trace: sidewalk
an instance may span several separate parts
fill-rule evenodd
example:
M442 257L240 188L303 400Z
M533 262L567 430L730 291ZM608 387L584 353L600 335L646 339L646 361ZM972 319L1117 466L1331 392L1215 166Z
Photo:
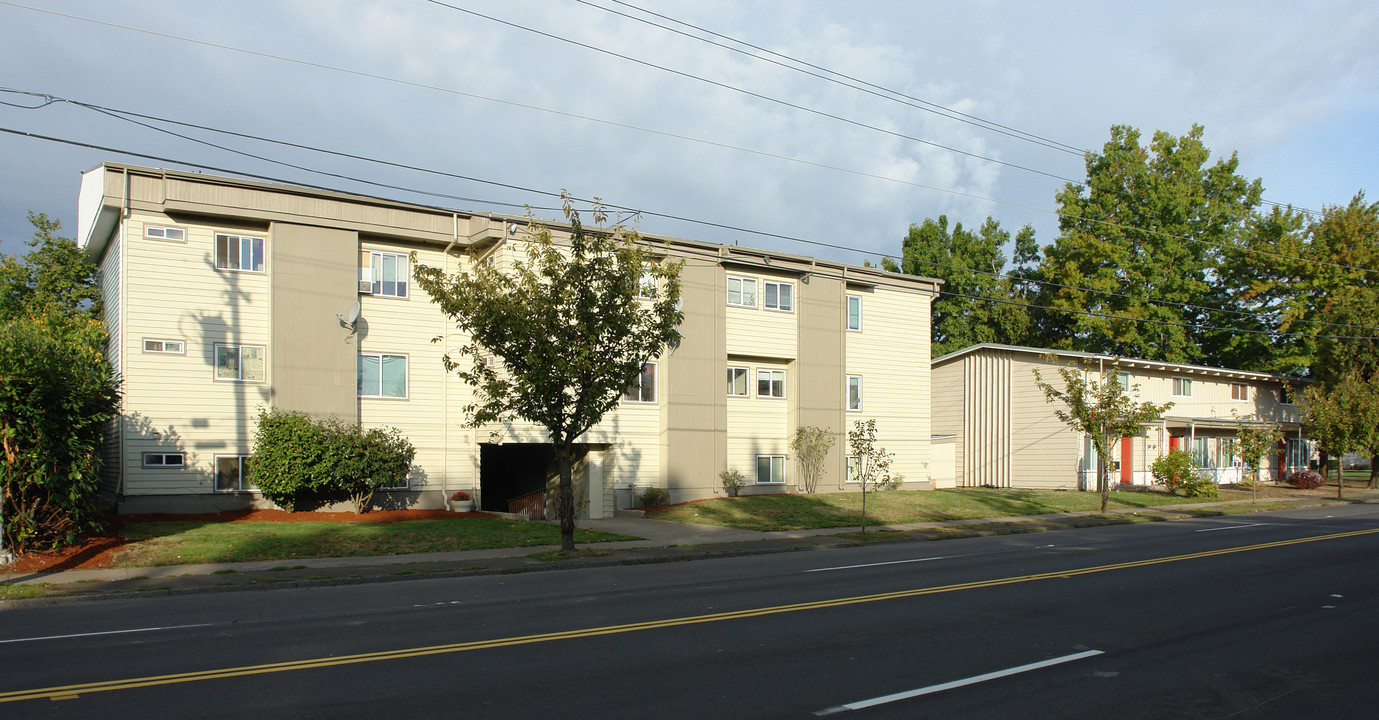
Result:
M0 602L27 602L77 598L105 598L134 595L219 592L280 587L303 587L412 579L423 577L524 572L546 569L652 563L852 545L856 540L840 536L861 531L858 527L766 532L649 519L620 517L580 521L580 527L643 538L638 540L580 545L574 557L562 558L541 557L559 546L524 547L403 555L325 558L87 570L46 571L28 574L0 574L0 584L32 587L34 600L18 599ZM869 526L870 531L886 530L913 533L912 539L934 539L936 531L955 536L1061 529L1122 522L1116 519L1087 521L1096 511L1042 515ZM1108 516L1135 514L1142 519L1174 519L1222 514L1222 506L1250 505L1249 500L1111 511ZM1297 507L1325 504L1321 498L1267 501ZM1346 501L1372 502L1379 499L1379 491L1355 492ZM1014 530L1011 525L1038 525ZM11 596L24 593L12 588Z

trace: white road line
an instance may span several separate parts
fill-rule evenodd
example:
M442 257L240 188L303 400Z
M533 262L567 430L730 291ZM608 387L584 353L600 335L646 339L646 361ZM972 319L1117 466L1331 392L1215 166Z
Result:
M210 626L210 623L141 628L121 630L46 636L0 640L0 644L14 643L99 636L134 633Z
M1195 530L1195 532L1208 532L1224 530L1229 530L1253 527L1266 525L1263 523L1255 523L1253 524L1231 525L1227 526Z
M966 686L1099 655L1104 653L1098 650L1090 650L1042 661L941 684L832 707L815 712L814 715L821 716L862 709Z
M811 573L850 569L910 563L923 562L944 559L946 556L933 557L882 562L863 564L822 568L807 570L806 573Z

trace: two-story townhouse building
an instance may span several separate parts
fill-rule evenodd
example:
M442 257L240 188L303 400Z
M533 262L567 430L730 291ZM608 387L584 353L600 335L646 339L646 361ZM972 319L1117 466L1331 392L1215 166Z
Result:
M1152 484L1151 463L1174 448L1192 452L1198 466L1220 484L1241 480L1241 464L1235 449L1236 430L1240 425L1265 421L1278 423L1286 434L1278 453L1262 462L1262 479L1272 482L1308 465L1312 445L1302 434L1299 411L1292 403L1292 389L1298 380L1272 374L1125 358L1090 353L988 344L978 344L932 360L934 431L956 436L954 485L1063 489L1095 489L1096 455L1090 439L1072 431L1055 416L1056 406L1048 402L1036 383L1034 371L1055 387L1062 385L1058 367L1075 367L1094 381L1111 372L1136 400L1174 404L1140 436L1120 438L1110 457L1113 480L1126 484Z
M400 429L418 449L409 483L379 495L386 506L442 507L447 494L462 488L478 495L482 509L506 510L510 501L545 488L551 451L544 430L521 422L470 429L463 409L474 400L470 387L443 367L442 358L468 341L411 280L414 262L455 272L480 262L508 263L522 251L530 218L459 211L345 193L109 162L82 175L77 242L99 268L111 360L123 379L124 412L109 434L103 477L122 512L209 511L261 504L249 464L258 412L273 407ZM720 494L719 472L737 468L757 493L794 490L796 470L788 442L798 425L825 426L838 436L820 490L847 491L846 430L855 419L877 418L881 439L912 489L929 486L929 309L939 281L800 256L672 238L647 237L660 254L683 263L683 340L651 360L616 409L582 439L587 453L577 471L581 504L588 517L606 516L629 503L632 487L663 486L677 502Z

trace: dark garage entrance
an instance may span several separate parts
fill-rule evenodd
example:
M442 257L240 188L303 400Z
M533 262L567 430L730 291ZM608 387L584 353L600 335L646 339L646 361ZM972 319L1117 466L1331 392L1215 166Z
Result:
M545 490L548 477L554 472L553 445L544 443L507 443L503 444L480 444L480 509L485 511L508 512L510 501Z

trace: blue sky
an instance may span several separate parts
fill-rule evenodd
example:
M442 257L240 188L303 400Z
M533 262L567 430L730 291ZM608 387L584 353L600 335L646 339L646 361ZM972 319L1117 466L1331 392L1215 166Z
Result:
M1181 134L1200 122L1216 155L1239 152L1242 174L1263 179L1266 199L1313 209L1344 202L1370 182L1379 163L1379 43L1379 7L1370 2L973 3L671 0L454 0L449 7L421 0L245 1L233 3L51 1L0 5L0 86L553 193L563 189L626 207L857 249L849 251L644 215L639 227L647 232L769 248L853 262L897 252L909 225L941 214L973 226L992 214L1011 230L1031 223L1042 244L1054 240L1056 178L1083 178L1082 158L789 70L615 15L611 9L653 21L645 9L959 112L1077 148L1100 148L1112 123ZM198 138L296 165L451 198L387 189L250 159L59 102L32 111L0 104L0 127L310 184L467 210L520 213L527 203L549 218L554 201L545 195L191 131ZM47 212L75 232L79 173L107 160L183 168L188 166L0 133L0 253L23 252L27 210ZM626 56L621 58L523 30L514 24ZM33 107L42 99L0 92L0 101Z

